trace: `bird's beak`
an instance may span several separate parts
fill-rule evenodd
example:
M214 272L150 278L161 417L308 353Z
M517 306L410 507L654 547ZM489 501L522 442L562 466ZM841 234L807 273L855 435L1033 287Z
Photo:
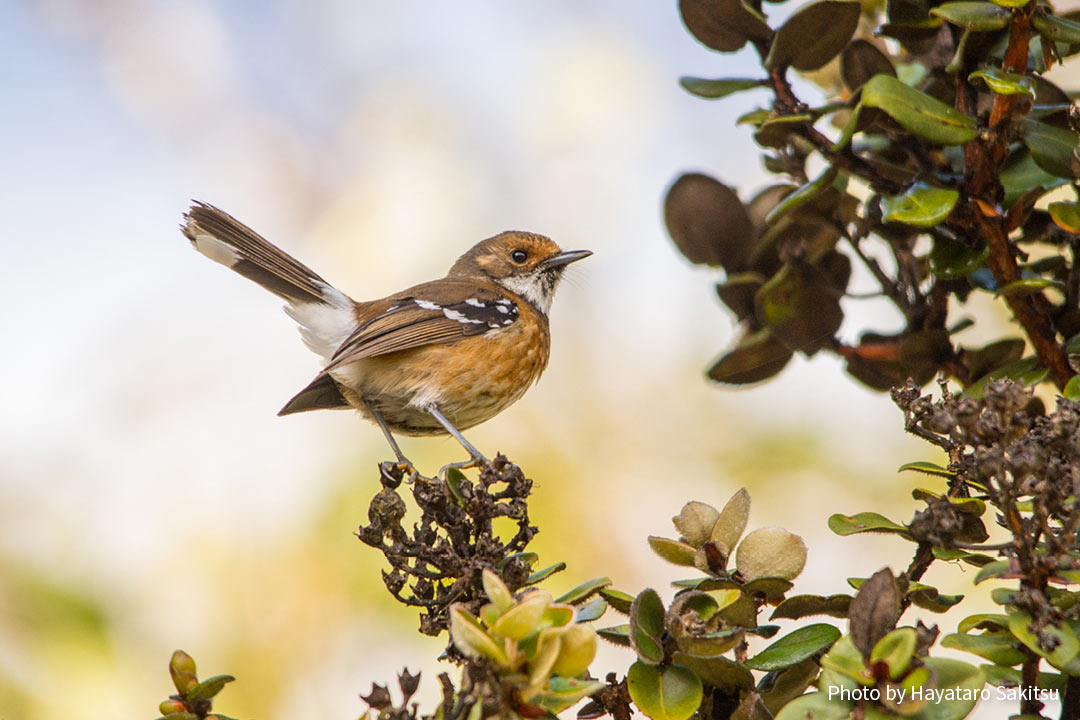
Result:
M586 250L577 250L573 251L566 251L545 260L540 263L541 269L547 270L561 267L593 255L592 251Z

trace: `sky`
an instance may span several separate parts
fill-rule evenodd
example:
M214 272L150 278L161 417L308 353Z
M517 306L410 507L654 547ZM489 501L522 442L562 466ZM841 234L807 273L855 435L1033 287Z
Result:
M87 693L112 716L148 716L166 694L164 664L175 646L239 677L235 715L354 717L363 709L355 695L434 648L410 634L416 619L381 596L377 561L350 537L376 487L374 464L389 455L377 430L347 412L276 418L275 411L319 370L272 296L193 252L177 227L192 198L211 202L238 217L360 300L439 276L473 242L509 228L542 232L567 248L593 249L560 290L552 311L553 357L543 381L511 409L467 435L481 450L505 452L537 479L542 551L572 564L565 586L604 573L629 592L676 577L646 549L645 535L671 533L669 520L688 499L719 505L744 484L756 500L752 526L782 525L807 537L812 551L801 592L841 592L831 555L854 549L824 530L829 512L863 510L905 498L896 465L930 453L902 434L899 414L886 399L849 381L835 357L798 358L771 384L746 391L709 385L703 372L738 332L712 291L717 273L688 265L668 241L660 218L664 190L682 171L707 171L749 197L768 182L748 130L733 120L767 99L755 90L718 103L694 98L677 86L678 76L753 76L751 54L718 55L697 44L682 27L674 2L430 2L135 0L0 2L0 249L0 384L0 717L46 718ZM29 576L95 609L96 630L63 630L45 614L29 631L18 594ZM851 322L841 332L896 330L898 319L877 303L846 304ZM450 439L405 440L406 453L434 469L461 454ZM905 548L880 542L881 554L851 559L850 573L868 575L886 558L904 563ZM852 505L834 507L838 488Z

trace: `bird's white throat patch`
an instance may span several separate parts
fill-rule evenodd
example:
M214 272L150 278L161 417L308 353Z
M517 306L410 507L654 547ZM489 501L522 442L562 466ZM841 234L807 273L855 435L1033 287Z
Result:
M534 272L526 275L512 276L499 279L498 282L512 292L526 299L539 309L546 315L549 311L552 301L554 288L538 273Z

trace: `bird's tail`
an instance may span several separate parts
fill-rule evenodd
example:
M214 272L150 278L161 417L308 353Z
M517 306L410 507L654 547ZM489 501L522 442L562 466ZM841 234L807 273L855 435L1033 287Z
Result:
M286 311L299 325L302 336L308 347L328 361L334 352L355 328L355 303L313 271L266 240L253 230L223 211L211 205L196 201L185 215L181 230L199 252L257 283L287 301Z
M197 250L211 259L228 267L291 303L327 302L326 292L331 286L316 273L266 240L250 228L214 206L196 201L184 216L183 232Z

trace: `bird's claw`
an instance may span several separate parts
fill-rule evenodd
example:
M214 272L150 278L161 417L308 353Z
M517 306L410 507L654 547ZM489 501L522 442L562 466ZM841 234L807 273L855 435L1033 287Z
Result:
M447 473L451 469L463 470L478 467L482 467L490 462L487 458L479 454L475 454L468 460L450 463L440 468L439 475L440 478L445 478Z
M404 479L411 482L419 473L408 459L400 456L397 461L386 461L379 463L380 474L384 485L389 484L388 486L395 489L401 482Z

